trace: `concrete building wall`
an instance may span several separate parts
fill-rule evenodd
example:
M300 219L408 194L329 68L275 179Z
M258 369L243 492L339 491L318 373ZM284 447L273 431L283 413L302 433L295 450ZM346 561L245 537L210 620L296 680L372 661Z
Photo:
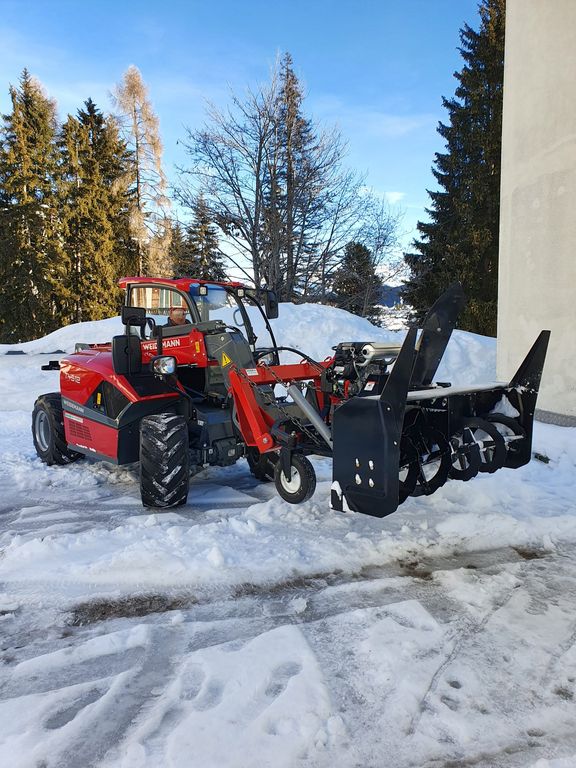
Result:
M551 329L552 335L538 405L541 409L576 417L576 0L508 0L506 28L499 273L498 377L505 380L510 376L541 329Z

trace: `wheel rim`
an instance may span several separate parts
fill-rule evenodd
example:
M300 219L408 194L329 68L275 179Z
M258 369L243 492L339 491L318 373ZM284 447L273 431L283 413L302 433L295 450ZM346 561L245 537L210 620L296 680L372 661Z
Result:
M298 492L301 486L301 479L300 474L297 469L293 466L291 466L291 476L289 480L286 477L283 470L280 474L280 481L283 488L287 493L294 494Z
M42 451L46 452L49 448L51 440L51 427L48 416L45 411L39 411L35 420L35 437L38 445Z

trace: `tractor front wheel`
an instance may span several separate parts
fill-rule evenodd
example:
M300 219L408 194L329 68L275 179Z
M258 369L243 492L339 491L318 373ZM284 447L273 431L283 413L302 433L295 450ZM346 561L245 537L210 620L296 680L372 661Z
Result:
M280 496L288 502L296 504L308 500L314 493L316 486L316 476L311 462L305 457L299 454L294 453L291 457L290 478L286 477L282 468L282 460L277 460L274 471L274 479L276 488Z
M49 393L40 396L35 403L32 418L32 432L34 445L37 453L41 460L48 465L65 465L81 459L82 455L69 449L66 441L63 418L63 413L60 393Z
M140 425L140 487L143 506L154 508L167 508L180 506L186 503L189 489L189 441L187 424L184 417L172 414L158 414L143 418Z

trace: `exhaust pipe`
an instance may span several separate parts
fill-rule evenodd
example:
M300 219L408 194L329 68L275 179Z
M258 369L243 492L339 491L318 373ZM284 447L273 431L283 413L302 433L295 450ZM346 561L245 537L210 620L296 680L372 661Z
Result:
M306 399L300 390L294 383L288 387L287 391L294 401L309 420L331 449L333 447L331 431L321 418L318 413Z

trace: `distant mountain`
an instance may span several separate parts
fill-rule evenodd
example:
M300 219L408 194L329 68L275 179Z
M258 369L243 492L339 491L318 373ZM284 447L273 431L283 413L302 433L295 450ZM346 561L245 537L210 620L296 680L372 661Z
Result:
M403 286L399 285L395 286L384 284L381 290L379 304L388 307L392 307L399 303L400 303L400 291Z

